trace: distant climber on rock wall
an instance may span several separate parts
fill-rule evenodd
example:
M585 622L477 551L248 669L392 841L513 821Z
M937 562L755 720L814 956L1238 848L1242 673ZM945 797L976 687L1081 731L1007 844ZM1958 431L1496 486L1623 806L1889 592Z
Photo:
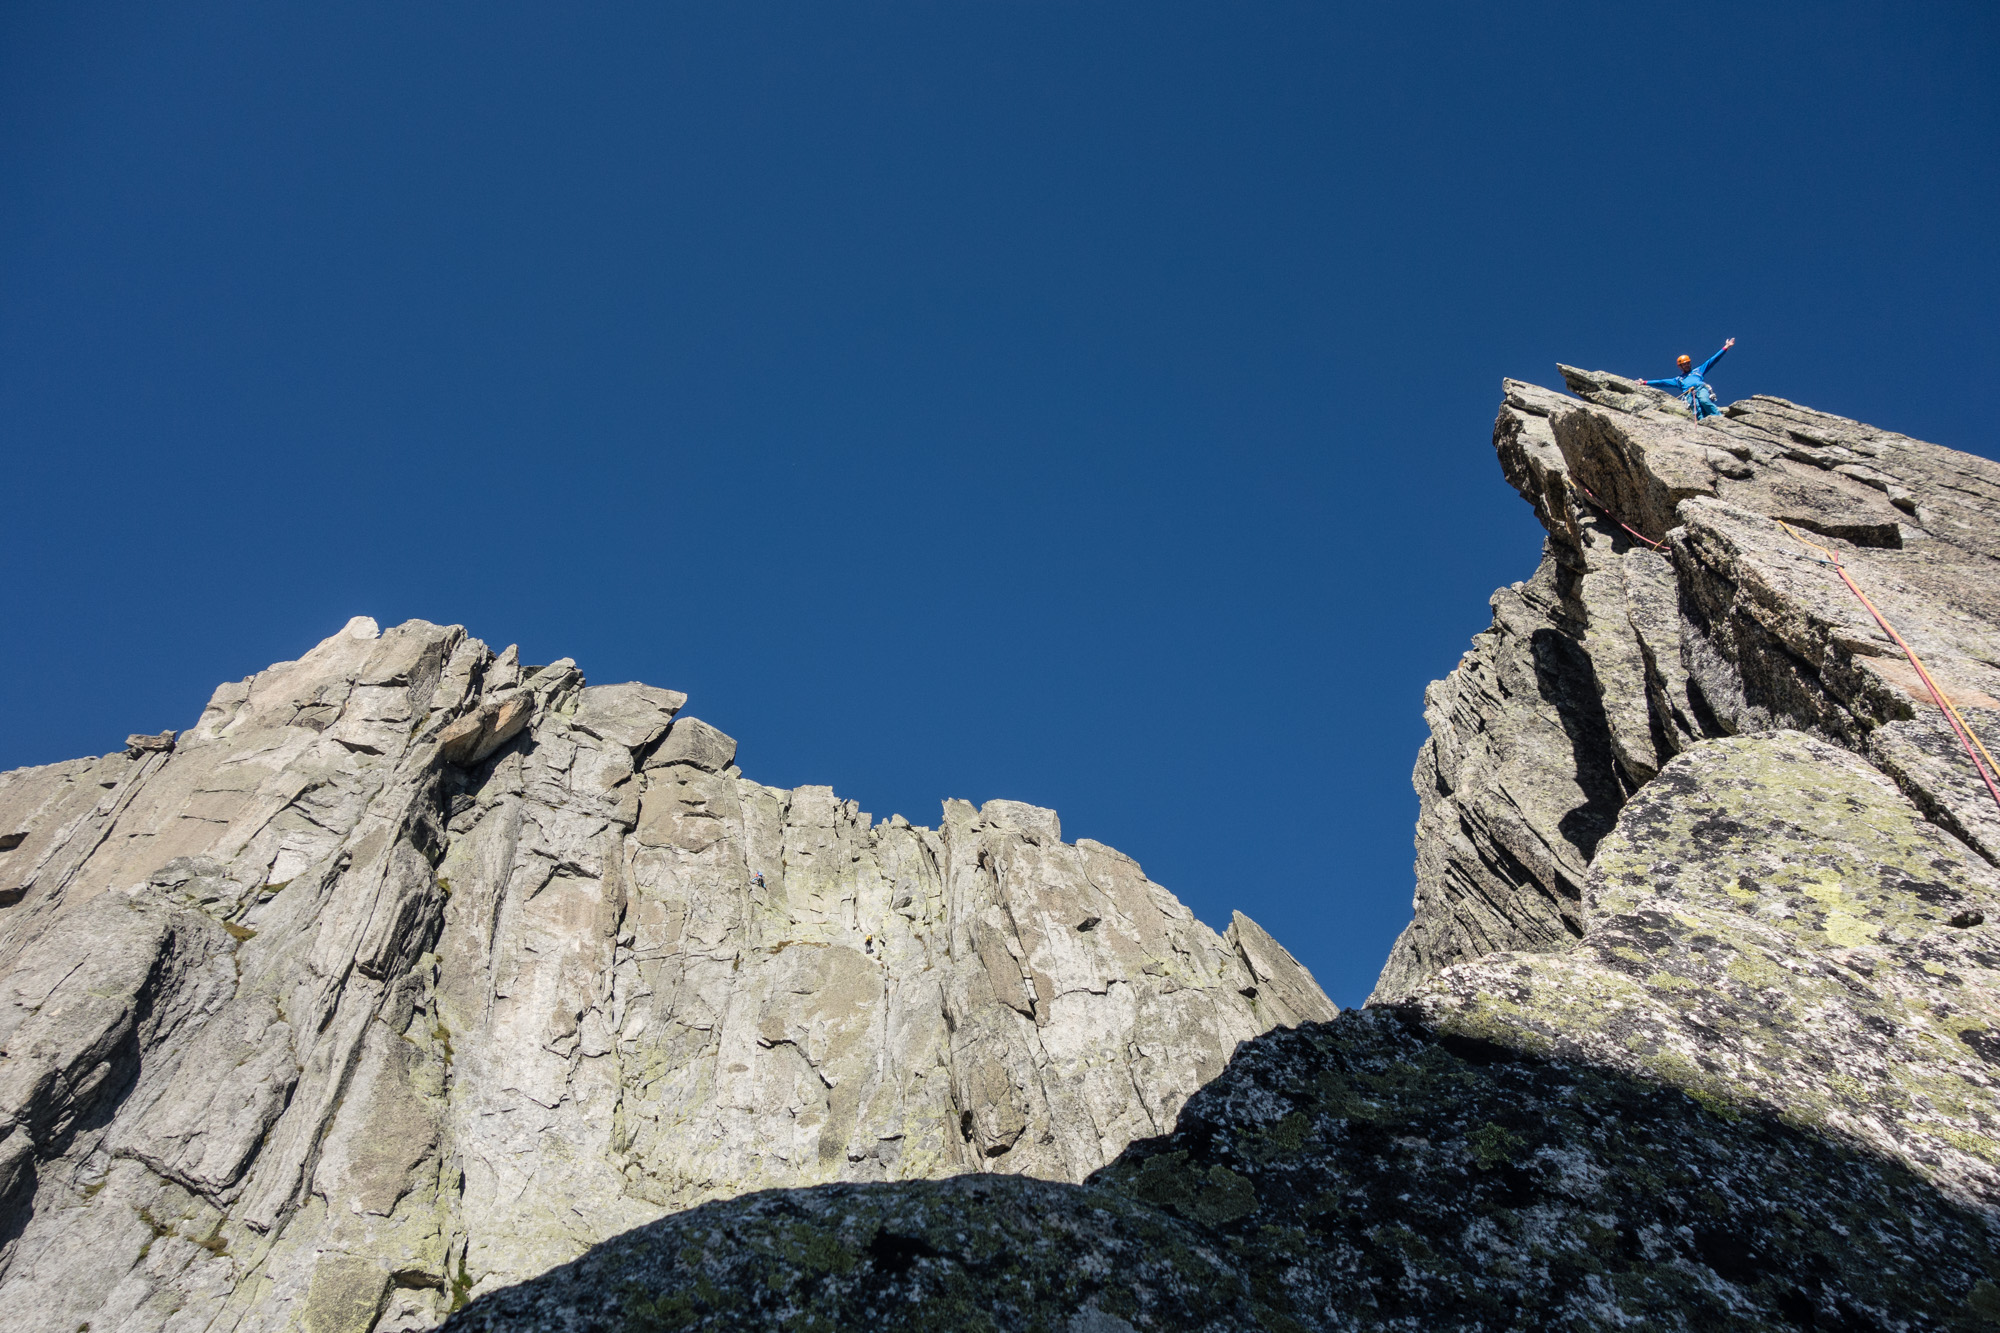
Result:
M1641 381L1646 385L1676 393L1694 412L1697 420L1722 414L1715 401L1711 387L1705 381L1705 373L1735 344L1732 336L1726 340L1722 348L1698 367L1693 366L1690 355L1682 354L1677 359L1678 375L1671 378Z

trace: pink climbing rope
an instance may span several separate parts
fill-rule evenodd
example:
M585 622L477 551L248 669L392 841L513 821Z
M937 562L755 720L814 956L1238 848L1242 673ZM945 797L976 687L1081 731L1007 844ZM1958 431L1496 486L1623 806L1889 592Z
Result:
M1637 539L1657 551L1666 549L1664 543L1648 538L1618 518L1615 513L1578 480L1576 485L1591 502L1616 524Z

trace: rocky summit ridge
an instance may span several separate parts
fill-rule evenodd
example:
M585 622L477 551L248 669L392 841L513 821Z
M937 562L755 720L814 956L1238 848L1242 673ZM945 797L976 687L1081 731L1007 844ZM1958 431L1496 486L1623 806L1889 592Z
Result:
M2000 464L1764 396L1697 424L1672 398L1617 376L1562 367L1567 393L1508 380L1492 442L1548 536L1535 574L1493 596L1494 624L1426 698L1414 909L1366 1009L1336 1014L1301 967L1244 917L1216 937L1126 859L1026 805L948 803L936 830L870 819L823 787L780 792L742 778L730 742L661 689L584 685L571 663L529 669L450 628L354 624L303 658L223 689L185 737L134 737L127 753L0 776L1 1324L27 1329L417 1328L512 1330L819 1329L1997 1329L2000 1302L2000 814L1916 671L1812 542L1839 560L1989 745L2000 735Z

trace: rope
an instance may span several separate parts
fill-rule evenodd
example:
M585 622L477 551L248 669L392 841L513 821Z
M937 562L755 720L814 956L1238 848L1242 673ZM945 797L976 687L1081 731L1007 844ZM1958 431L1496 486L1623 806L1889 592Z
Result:
M1996 808L2000 808L2000 786L1996 786L1993 771L2000 770L1985 747L1935 681L1913 649L1889 623L1853 580L1834 551L1805 539L1789 525L1780 520L1778 525L1802 545L1821 553L1867 610L1881 629L1904 653L1944 715L1994 800Z
M1664 542L1654 541L1618 519L1615 513L1579 481L1572 477L1572 481L1590 500L1598 508L1615 523L1640 541L1658 551L1666 550Z
M2000 770L1983 743L1940 687L1914 650L1891 625L1854 581L1834 550L1807 540L1780 519L1779 526L1801 544L1820 553L1867 610L1884 633L1902 650L1944 716L1994 801L1996 809L2000 809L2000 788L1993 775ZM1652 540L1625 523L1586 486L1571 476L1571 481L1596 507L1627 533L1657 551L1666 550L1665 543Z

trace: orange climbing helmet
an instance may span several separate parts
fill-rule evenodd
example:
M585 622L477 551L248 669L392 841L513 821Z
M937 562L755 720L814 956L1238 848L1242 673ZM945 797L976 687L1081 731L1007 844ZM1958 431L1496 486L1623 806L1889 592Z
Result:
M1692 367L1692 357L1686 354L1681 354L1676 359L1677 366L1684 371Z

